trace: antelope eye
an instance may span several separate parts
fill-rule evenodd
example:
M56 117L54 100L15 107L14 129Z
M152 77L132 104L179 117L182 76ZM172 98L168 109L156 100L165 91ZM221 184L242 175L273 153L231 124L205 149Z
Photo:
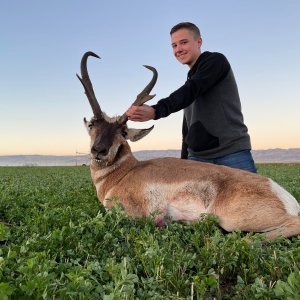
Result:
M127 134L127 131L124 129L123 128L121 133L124 138L126 138Z
M88 124L88 128L91 129L92 129L92 128L94 125L92 122Z

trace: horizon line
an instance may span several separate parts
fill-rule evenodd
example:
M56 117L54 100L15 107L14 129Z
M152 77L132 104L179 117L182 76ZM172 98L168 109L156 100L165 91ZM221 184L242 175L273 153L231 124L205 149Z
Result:
M79 156L88 155L91 153L84 153L75 151L74 154L38 154L40 153L24 154L21 153L17 154L0 154L0 156ZM276 148L257 149L251 149L251 151L261 151L280 150L296 150L300 149L300 147L286 148L274 147ZM164 151L181 151L181 149L176 149L172 148L174 149L156 149L150 150L146 149L144 150L140 150L132 151L132 153L141 152L148 152L153 151L151 152Z

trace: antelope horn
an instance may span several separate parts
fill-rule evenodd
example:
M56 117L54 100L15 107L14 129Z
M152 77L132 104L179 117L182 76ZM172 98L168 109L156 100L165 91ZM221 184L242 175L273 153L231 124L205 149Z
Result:
M154 95L149 95L151 91L156 83L158 75L157 71L154 67L146 65L143 66L153 72L153 76L151 80L148 84L142 91L142 92L138 94L136 99L133 103L132 106L140 106L144 104L146 102L150 100L156 96ZM119 120L120 123L126 123L128 120L126 113L124 113Z
M77 73L76 75L84 87L85 93L88 99L94 114L94 117L97 118L101 119L103 117L101 109L99 104L96 98L93 88L87 69L87 60L89 56L93 56L100 59L100 57L94 53L90 51L84 54L81 60L81 66L80 64L81 70L81 78Z

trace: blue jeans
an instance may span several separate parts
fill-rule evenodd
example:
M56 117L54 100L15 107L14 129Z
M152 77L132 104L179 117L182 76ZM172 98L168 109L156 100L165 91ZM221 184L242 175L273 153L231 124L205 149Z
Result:
M254 173L257 171L250 150L245 150L241 151L220 157L211 159L206 159L189 155L187 159L191 160L210 163L227 166L229 167L236 168L248 171Z

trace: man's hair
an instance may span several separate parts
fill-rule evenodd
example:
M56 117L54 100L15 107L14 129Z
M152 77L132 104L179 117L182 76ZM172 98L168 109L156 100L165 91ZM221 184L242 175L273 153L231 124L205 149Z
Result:
M181 29L186 29L191 30L195 38L201 37L201 34L199 29L195 24L188 22L182 22L177 24L171 29L170 34L171 35L175 32Z

